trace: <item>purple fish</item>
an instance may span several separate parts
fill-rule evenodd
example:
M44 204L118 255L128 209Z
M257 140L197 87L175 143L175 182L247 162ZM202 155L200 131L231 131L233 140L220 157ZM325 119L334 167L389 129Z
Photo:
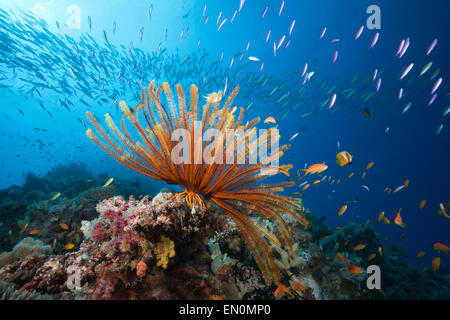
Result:
M408 38L410 37L406 38L404 45L402 48L402 49L399 55L399 58L403 58L402 57L406 52L406 51L408 48L410 44L410 38Z
M375 68L372 79L374 82L377 76L378 70L376 69Z
M327 29L325 26L319 38L320 39L322 39L325 34L325 33Z
M398 100L402 100L401 99L403 95L403 88L400 88L398 95Z
M295 23L295 19L294 19L291 24L289 31L289 36L291 36L293 28L294 28Z
M374 36L370 46L369 48L373 48L377 42L379 37L379 33L377 32Z
M438 41L437 39L434 39L430 45L429 45L426 55L428 56L434 48L436 45Z
M437 96L436 92L435 94L433 94L428 104L429 107L435 100Z
M361 35L364 29L364 25L362 25L358 30L355 36L355 40L357 40Z
M333 59L332 63L334 64L336 61L338 56L338 52L337 49L334 53Z
M281 4L279 12L279 15L280 17L283 10L285 2L284 0L283 0Z
M284 48L285 49L287 49L288 45L289 46L291 42L289 39Z
M401 73L400 80L401 80L408 74L413 67L414 65L414 63L410 63L412 64L408 65L408 67L406 67L402 74Z
M272 30L269 30L266 36L266 43L267 43L270 37L271 31Z
M337 97L336 93L334 94L333 95L330 101L328 108L331 109L335 103Z
M203 12L202 16L204 16L206 11L206 6L207 8L206 4L206 2L204 5Z
M227 20L227 18L225 18L220 24L217 30L218 32L220 30L223 25L224 25Z
M437 89L438 89L441 84L443 79L442 78L442 77L438 79L433 86L431 92L431 94L434 94Z
M405 41L403 38L400 43L397 51L395 55L396 56L398 56L402 50L403 47L405 43Z
M308 65L306 62L302 73L301 76L302 78L304 76L307 70L308 66Z
M241 11L243 6L245 2L245 0L240 0L239 13Z
M376 86L376 91L378 92L380 88L381 84L381 80L382 82L381 78L378 78L378 80Z
M283 35L278 44L276 48L278 50L284 41L285 39L285 35Z
M266 14L268 9L268 6L266 6L262 14L262 17L263 19Z
M237 13L237 10L235 10L231 19L230 22L232 24Z

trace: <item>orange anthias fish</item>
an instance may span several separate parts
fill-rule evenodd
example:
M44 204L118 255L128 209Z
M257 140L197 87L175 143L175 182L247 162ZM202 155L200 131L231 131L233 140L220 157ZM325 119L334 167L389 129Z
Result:
M30 231L29 234L30 235L36 235L40 233L42 231L35 229L34 229Z
M403 184L406 189L409 185L410 181L411 180L407 179L403 182L405 183Z
M425 251L419 251L416 256L416 258L420 258L424 256L426 253Z
M433 249L439 252L444 252L442 253L448 254L450 250L450 247L442 243L441 243L438 242L433 244Z
M348 176L348 178L351 178L354 174L354 172L351 172Z
M376 253L373 253L369 255L367 260L369 261L375 258L376 257Z
M366 165L366 170L369 170L374 164L374 162L369 162L371 163L368 163L367 167Z
M347 267L347 272L352 275L359 275L365 272L364 271L364 270L358 266L354 265L352 265Z
M364 244L360 244L356 245L353 249L354 251L358 251L362 250L367 246Z
M275 297L280 297L287 293L289 293L289 288L282 284L280 284L274 292Z
M437 257L432 260L432 269L434 273L437 273L438 269L439 271L440 263L440 259L441 258Z
M327 165L320 163L316 163L318 164L314 164L310 165L307 169L301 169L301 170L306 172L305 175L311 174L320 173L326 170L328 167Z
M402 209L400 208L395 219L394 218L394 223L399 226L403 228L407 227L406 226L403 222L402 218L400 214L400 213Z
M69 226L65 223L60 223L59 226L64 230L68 230L69 228Z
M339 213L336 215L341 216L346 212L347 208L347 205L343 205L338 212Z
M382 219L383 221L384 215L384 211L383 211L379 213L378 217L378 221L379 223Z
M213 294L212 296L211 294L211 300L224 300L224 298L222 296Z
M334 258L337 259L338 259L345 264L349 263L348 262L348 260L341 252L340 254L339 252L335 254Z
M425 206L427 202L427 200L421 200L419 204L419 210L422 210Z

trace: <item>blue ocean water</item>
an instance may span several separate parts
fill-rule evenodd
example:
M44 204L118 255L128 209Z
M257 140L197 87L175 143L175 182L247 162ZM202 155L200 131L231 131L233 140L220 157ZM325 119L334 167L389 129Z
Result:
M189 55L194 52L208 53L213 60L219 60L223 52L222 66L226 70L232 59L237 65L240 52L244 52L244 60L253 55L264 62L263 72L273 77L273 86L287 82L298 90L302 84L301 73L306 62L314 73L308 84L318 87L326 80L327 89L337 85L340 91L346 89L357 73L363 78L371 77L375 69L380 70L383 81L376 97L365 102L355 99L346 100L339 93L332 109L319 110L319 104L330 97L336 89L325 95L320 92L300 107L294 109L295 100L282 109L278 103L265 103L251 83L237 83L243 88L251 86L252 96L238 97L236 104L244 107L250 99L257 101L249 117L275 116L284 143L298 132L283 160L293 162L292 177L295 181L294 171L314 163L326 163L329 167L323 174L342 181L339 185L323 183L304 191L303 204L317 215L326 217L326 223L333 227L376 220L381 210L392 222L400 208L406 228L381 223L374 228L386 239L382 245L401 244L405 246L412 264L430 266L432 257L441 256L442 269L449 265L450 259L432 250L432 242L450 243L448 229L450 221L439 213L439 203L446 205L450 198L450 172L448 165L450 135L448 117L441 115L448 106L449 36L448 1L300 1L286 0L280 16L279 12L282 1L265 1L247 0L231 24L232 15L239 7L239 0L227 1L76 1L81 17L80 29L72 29L65 25L70 15L66 10L74 1L14 1L0 0L0 8L4 10L30 10L47 22L52 32L79 39L82 34L89 34L100 44L104 43L104 29L110 43L128 48L130 44L146 52L155 52L161 43L167 54ZM100 117L113 109L114 97L108 97L108 102L89 107L70 96L75 105L68 111L58 102L68 97L62 93L41 90L42 97L28 94L4 58L0 58L3 83L8 83L11 88L1 88L3 121L0 140L2 178L0 188L22 183L26 173L45 174L56 165L77 162L87 163L92 172L106 172L108 176L141 179L148 193L154 193L165 184L149 180L115 162L89 141L78 118L86 120L85 111L89 108ZM381 30L370 30L366 27L358 40L354 40L355 34L368 18L367 7L376 4L381 10ZM336 154L344 149L353 155L353 163L343 167L336 165ZM411 45L401 59L394 57L400 41L409 37ZM436 100L428 107L431 88L439 77L443 78ZM117 86L119 99L131 98L140 88L133 86L125 91ZM376 81L369 80L357 91L357 95L375 91ZM402 185L407 178L411 185L388 197L384 190ZM415 65L405 79L398 80L399 75L410 62ZM288 36L274 58L273 45L284 35ZM421 68L430 61L434 63L427 73L418 78ZM341 218L337 216L338 209L347 202L349 208ZM374 164L363 181L360 176L371 160ZM426 51L433 39L438 39L437 45L427 57ZM380 36L375 46L368 49L376 31ZM27 57L31 66L40 56L37 48L36 55ZM201 83L202 79L194 74L185 81ZM114 87L117 74L102 85ZM416 252L428 251L424 259L415 259ZM260 62L251 67L257 76L260 72ZM423 210L418 210L420 199L428 202ZM403 114L402 109L408 102L412 103L411 109ZM400 88L404 89L404 97L399 102L397 95ZM331 60L336 49L340 53L334 65ZM370 120L363 115L364 107L371 111ZM223 90L222 81L210 90ZM295 23L291 36L287 33L294 18ZM310 111L318 111L300 120L301 116ZM226 22L218 32L218 25L225 17ZM436 131L442 123L444 129L436 136ZM323 38L318 39L325 26L327 30ZM51 116L40 107L39 102L43 103ZM267 5L268 9L264 19L260 17ZM271 33L268 43L264 40L270 29ZM286 192L300 191L297 186ZM355 172L355 177L347 178L350 172ZM430 79L438 68L440 73ZM90 31L88 16L93 23ZM48 131L36 131L36 126ZM144 28L142 40L139 31ZM117 29L113 35L113 22ZM341 41L332 44L333 38ZM206 2L206 14L202 14ZM149 6L153 8L149 18Z

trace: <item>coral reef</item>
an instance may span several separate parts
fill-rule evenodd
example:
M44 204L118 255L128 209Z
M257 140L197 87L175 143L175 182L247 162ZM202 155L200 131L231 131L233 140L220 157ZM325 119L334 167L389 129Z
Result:
M16 223L16 243L0 255L0 299L230 299L234 300L249 299L427 299L450 298L450 278L445 268L434 274L429 268L414 267L406 263L402 247L382 248L379 238L371 226L351 224L333 231L310 212L306 211L310 225L306 229L290 216L283 216L292 235L292 246L281 246L277 240L282 232L272 221L249 213L249 219L266 233L269 246L280 274L280 284L268 286L252 252L247 245L233 221L208 200L200 210L192 210L182 198L164 189L153 198L146 196L138 200L134 197L114 196L115 190L108 188L91 187L70 199L64 197L51 202L48 197L24 205L23 216L29 214L28 219L9 217L0 223ZM348 266L358 266L365 270L370 264L378 264L382 270L382 290L368 290L365 284L366 274L353 274L348 272ZM10 201L22 191L17 186L1 193ZM76 246L66 250L63 245L70 241ZM40 232L32 237L29 231L38 228ZM365 245L362 250L354 250L360 243ZM26 232L19 232L27 225Z
M98 216L95 206L100 201L118 194L126 195L137 194L139 185L138 181L129 181L116 179L115 183L106 187L102 186L107 179L105 175L93 176L86 168L85 164L73 164L66 166L59 166L43 177L38 177L32 174L27 174L23 187L13 186L6 189L0 190L0 236L2 240L0 244L0 252L8 252L21 240L29 236L35 237L47 244L58 254L66 251L65 246L68 242L78 246L82 239L80 229L82 220L92 220ZM57 192L61 192L60 196L54 200L49 200ZM0 253L0 266L6 256ZM67 230L60 225L67 226Z

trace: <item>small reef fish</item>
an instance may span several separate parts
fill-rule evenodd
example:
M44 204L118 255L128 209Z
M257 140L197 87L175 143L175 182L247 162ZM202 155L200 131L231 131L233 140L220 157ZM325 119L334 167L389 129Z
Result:
M54 195L48 200L52 201L55 200L62 194L59 192Z
M377 42L379 38L379 33L377 32L374 36L369 48L369 49L374 47Z
M289 142L296 138L298 135L298 133L295 133L289 140Z
M324 27L324 29L323 29L319 38L320 39L322 39L326 32L327 28L328 27Z
M299 170L305 171L305 176L309 174L321 173L321 172L325 171L328 167L327 165L320 163L316 163L318 164L314 164L310 165L307 169L301 169Z
M422 210L425 206L427 202L427 200L421 200L419 204L419 210Z
M394 220L394 223L399 226L403 228L407 227L406 226L403 222L403 220L400 213L402 209L400 208Z
M353 172L352 172L348 175L348 179L349 178L353 177L355 173Z
M414 65L414 63L412 63L406 67L402 73L400 77L400 81L401 80L410 72Z
M64 230L68 230L69 228L69 226L65 223L60 223L59 226Z
M289 293L289 288L282 284L280 284L274 292L275 297L280 297L288 293Z
M448 254L450 251L450 247L442 243L438 242L433 244L433 249L439 252L439 253L444 252L442 253Z
M367 260L369 261L373 260L376 256L376 253L373 253L369 255Z
M30 231L29 234L30 235L35 235L40 234L41 231L37 229L34 229Z
M433 63L434 62L430 62L426 64L422 69L419 75L419 77L426 73L431 67Z
M113 182L114 178L109 178L105 184L104 183L103 187L107 187L108 186Z
M380 212L378 216L378 220L376 221L381 222L383 220L385 212L384 214L384 211L383 211L381 212Z
M416 258L420 258L424 256L425 256L426 252L424 251L420 251L416 254Z
M346 211L348 206L347 205L343 205L339 210L337 215L340 216L342 216Z
M365 272L364 271L361 267L355 265L351 265L347 267L347 273L351 275L359 275Z
M406 189L409 185L410 183L410 182L409 178L408 180L407 178L404 182L404 184L403 184Z
M353 249L354 251L358 251L362 250L367 246L364 244L360 244L356 245Z
M74 248L75 246L75 244L71 243L67 243L69 244L66 244L64 248L67 250L70 250Z
M353 157L350 153L346 151L341 151L343 152L339 152L336 156L336 161L341 167L352 163Z
M251 56L247 58L251 61L260 61L260 59L256 57L252 56Z
M398 186L398 187L394 189L393 194L394 194L401 190L405 188L405 186L403 185L402 185Z
M342 263L347 264L348 264L348 260L342 253L338 252L337 252L334 257L334 259L337 259L341 261Z
M354 40L357 40L361 35L364 29L364 25L362 25L358 30L355 36Z
M366 165L366 170L369 170L374 164L374 162L369 162L367 166Z
M429 46L427 50L426 55L428 56L435 47L438 41L438 39L434 39Z
M432 270L435 274L436 273L439 271L440 265L441 262L440 257L437 257L432 260Z

